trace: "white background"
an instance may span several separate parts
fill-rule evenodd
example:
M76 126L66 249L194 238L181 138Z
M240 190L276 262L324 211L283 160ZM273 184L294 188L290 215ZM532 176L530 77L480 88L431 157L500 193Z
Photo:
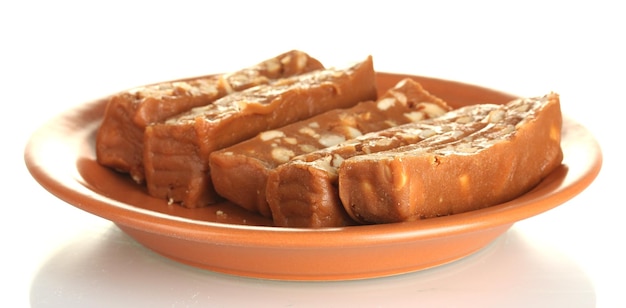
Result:
M618 148L624 141L624 87L626 22L620 1L311 1L260 1L89 1L5 1L0 3L0 98L2 102L2 169L3 209L0 223L2 302L15 306L52 307L134 306L167 307L264 305L275 307L328 306L413 306L421 302L427 306L625 307L623 289L625 228L623 189L625 168ZM109 222L79 210L51 196L30 177L23 163L24 144L32 131L55 114L82 103L127 88L153 82L226 71L257 62L290 49L302 49L331 66L357 61L371 53L377 70L445 78L478 84L525 96L541 95L553 90L561 94L563 112L587 127L600 142L605 159L601 174L586 191L556 209L521 222L486 249L462 261L431 270L389 278L337 283L288 283L239 278L198 270L164 259L133 242Z

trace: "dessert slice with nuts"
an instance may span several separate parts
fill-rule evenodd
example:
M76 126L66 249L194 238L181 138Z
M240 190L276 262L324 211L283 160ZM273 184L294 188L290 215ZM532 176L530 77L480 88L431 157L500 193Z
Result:
M196 107L208 104L219 98L236 91L240 91L254 86L270 83L274 80L325 68L319 61L305 53L297 50L293 50L261 62L253 66L230 73L173 82L168 82L132 89L118 94L111 97L107 105L103 121L98 131L96 141L96 152L98 162L103 165L131 175L136 182L143 182L144 178L143 159L143 136L145 127L152 123L159 122L167 118Z
M145 129L144 150L144 159L147 189L150 195L179 203L186 207L192 208L207 205L220 199L213 188L210 175L209 156L212 152L248 139L264 131L273 129L302 120L332 109L350 107L361 101L375 99L377 94L372 56L368 56L366 60L346 68L330 68L279 80L271 84L258 86L239 92L233 93L203 107L197 107L160 123L151 124Z
M509 201L531 189L562 163L563 156L560 145L562 119L558 94L550 94L543 97L517 100L491 112L483 121L487 126L455 142L443 143L422 142L387 151L352 157L343 161L338 171L338 183L340 199L351 218L360 223L386 223L410 221L465 212Z
M269 172L294 157L328 147L364 134L415 121L439 116L452 109L444 101L424 90L420 84L408 78L399 82L377 100L362 102L351 108L332 110L302 121L297 122L274 130L265 131L253 138L212 153L210 157L210 167L213 184L217 193L234 203L248 210L261 213L264 217L271 217L271 212L266 199L265 189Z
M465 107L451 111L439 117L397 126L367 134L311 153L300 155L272 170L268 177L266 189L267 201L270 207L274 224L278 226L293 227L334 227L355 224L354 220L349 217L339 198L337 176L344 160L354 156L370 154L424 141L434 144L442 144L459 140L487 126L483 120L489 113L503 108L499 105L485 105Z

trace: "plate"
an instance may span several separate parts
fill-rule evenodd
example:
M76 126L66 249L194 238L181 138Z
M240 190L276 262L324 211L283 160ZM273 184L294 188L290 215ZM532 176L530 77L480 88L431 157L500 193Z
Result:
M563 164L529 192L509 202L470 212L414 222L318 229L305 229L273 227L270 220L248 212L226 202L199 209L188 209L148 196L144 186L134 183L128 176L99 165L95 159L95 135L101 121L107 98L103 97L66 111L42 126L31 136L24 153L25 162L32 176L49 192L73 206L111 221L142 245L164 256L192 266L218 272L250 277L286 280L352 280L393 275L426 269L461 259L483 248L509 229L515 222L540 214L562 204L582 191L595 179L601 168L602 156L599 144L584 126L569 118L564 118L562 144L564 155ZM377 82L381 93L403 78L412 77L428 90L456 107L480 103L506 103L517 96L484 87L448 80L392 73L377 73Z

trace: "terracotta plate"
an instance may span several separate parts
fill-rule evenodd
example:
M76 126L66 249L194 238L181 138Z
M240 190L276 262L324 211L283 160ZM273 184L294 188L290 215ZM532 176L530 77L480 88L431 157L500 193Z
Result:
M148 196L143 186L134 183L129 177L101 166L96 162L94 149L95 135L105 108L106 97L68 111L53 119L34 133L25 150L25 161L33 177L45 188L59 198L79 208L112 221L141 244L165 256L184 263L214 271L259 278L294 280L333 280L356 279L391 275L415 271L444 264L467 256L487 245L517 222L556 207L583 191L595 178L601 168L602 156L598 143L586 129L571 119L564 120L562 147L564 151L564 163L533 190L510 202L467 213L409 223L405 223L325 229L297 229L273 227L269 220L242 210L227 202L200 209L185 209ZM428 90L456 106L480 103L505 103L516 96L481 87L450 81L410 75ZM379 91L384 91L408 75L378 73Z

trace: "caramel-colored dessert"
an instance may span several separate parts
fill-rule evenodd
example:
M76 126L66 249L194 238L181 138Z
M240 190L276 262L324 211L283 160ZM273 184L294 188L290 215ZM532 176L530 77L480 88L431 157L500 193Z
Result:
M205 106L197 107L159 123L146 126L144 138L144 163L147 188L150 195L177 203L189 208L199 207L216 202L222 198L214 191L210 176L209 155L213 152L253 137L261 132L278 128L316 115L333 109L351 107L359 102L376 99L377 92L372 57L347 68L330 68L283 79L267 85L258 86L230 94Z
M325 68L319 61L300 51L293 50L236 72L151 85L122 92L110 98L96 138L96 156L100 164L130 175L136 183L145 183L149 195L190 208L202 207L225 199L249 211L271 218L276 226L313 228L412 221L467 212L511 200L533 188L562 162L563 156L560 145L562 119L558 94L515 100L504 105L486 104L472 105L452 110L446 102L431 94L411 78L404 79L383 94L377 90L372 57L346 68Z
M230 73L173 82L168 82L132 89L118 94L110 98L96 140L96 155L99 163L125 173L129 173L135 181L140 183L144 180L143 157L143 146L144 130L147 125L162 121L167 118L188 110L194 107L206 105L230 93L243 90L255 86L270 83L275 80L325 68L320 62L302 51L293 50L261 62L253 66Z
M361 135L399 125L439 116L452 109L444 101L424 90L419 83L407 78L401 81L375 101L366 101L346 109L335 109L302 121L272 130L265 131L255 137L212 153L210 157L210 167L213 184L217 193L232 202L248 210L259 213L266 217L271 217L271 212L265 195L268 174L271 170L297 156L325 148Z
M563 157L560 145L562 119L558 95L552 94L544 97L514 101L500 109L493 110L482 122L487 123L485 127L457 141L442 143L434 136L420 143L387 151L357 156L344 161L338 173L339 193L341 201L351 217L360 223L385 223L409 221L461 213L508 201L526 192L537 184L560 164Z
M364 135L337 145L297 157L273 170L268 177L267 198L276 225L294 227L334 227L343 225L400 222L460 213L510 200L529 190L561 163L562 155L560 146L561 118L559 98L555 93L544 97L515 100L505 105L473 105L454 110L438 118L403 125Z

